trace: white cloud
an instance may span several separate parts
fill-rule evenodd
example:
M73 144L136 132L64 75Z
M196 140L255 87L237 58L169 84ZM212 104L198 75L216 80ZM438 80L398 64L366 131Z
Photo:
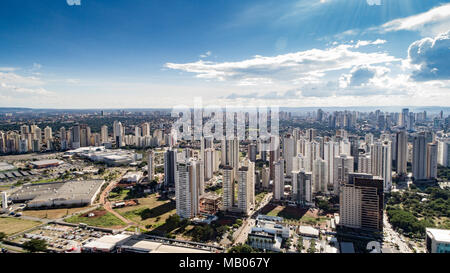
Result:
M41 79L33 76L28 77L19 75L15 73L11 72L4 73L0 71L0 97L6 98L5 103L14 104L18 103L18 101L27 101L33 104L43 97L47 98L54 97L55 93L47 90L43 87L44 83Z
M0 71L7 72L11 72L17 70L17 68L11 67L0 67Z
M41 79L33 76L27 77L16 74L18 73L8 72L6 73L0 72L0 83L10 84L14 85L23 86L36 86L43 85L44 83Z
M35 71L36 70L40 70L42 67L42 65L38 63L33 63L33 66L31 70Z
M356 66L351 69L349 74L342 75L339 81L339 85L341 88L345 88L349 86L358 86L367 85L370 81L376 77L379 78L384 76L391 71L390 69L383 66L381 66L359 65L361 66Z
M210 51L208 51L203 54L199 55L200 58L204 58L208 57L213 53Z
M80 80L78 79L66 79L66 82L72 84L76 84L80 83Z
M321 73L344 69L349 69L355 66L365 64L369 65L397 61L400 60L384 52L375 52L367 53L351 50L355 46L349 45L339 45L325 50L319 49L314 49L270 57L261 56L257 55L252 58L236 62L209 62L200 60L196 62L180 64L181 63L165 63L167 68L193 73L199 78L214 79L221 81L230 80L236 80L238 81L249 78L268 78L273 80L286 81L290 81L309 76L313 73ZM382 43L381 39L371 43Z
M450 67L449 63L450 59L450 31L441 34L434 38L426 38L416 41L409 46L408 51L408 62L413 66L413 78L420 81L443 79L450 79Z
M47 96L54 95L54 93L47 90L41 87L35 88L30 88L20 87L12 85L9 85L3 82L0 82L0 91L4 91L8 92L11 96L11 93L22 94L34 95Z
M419 31L423 34L430 35L428 34L436 35L450 29L450 4L446 4L435 8L429 10L429 11L422 13L403 18L396 19L388 22L384 24L380 28L382 32L387 32L403 30Z
M386 40L378 39L374 41L359 40L355 46L355 48L358 48L362 46L373 45L378 45L386 43Z

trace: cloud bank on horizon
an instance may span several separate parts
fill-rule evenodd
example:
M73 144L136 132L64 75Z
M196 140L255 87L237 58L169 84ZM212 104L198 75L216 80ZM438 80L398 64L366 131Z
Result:
M158 46L155 53L132 43L124 43L121 48L109 43L100 46L94 60L106 62L105 67L78 67L78 61L89 55L90 48L80 51L72 50L77 56L53 56L63 60L65 64L58 63L51 58L34 52L35 58L17 65L12 62L0 63L0 107L15 106L69 108L108 107L170 107L191 102L194 96L201 96L206 104L256 103L273 104L295 107L308 106L370 106L374 104L381 106L402 105L419 106L434 105L450 107L450 3L434 5L428 9L402 16L400 11L396 17L383 21L378 18L360 19L345 24L338 30L333 26L348 19L345 14L325 22L319 18L298 17L308 11L313 14L324 14L342 7L343 0L311 1L281 2L280 7L272 8L273 3L265 1L253 3L240 13L234 12L226 17L233 23L212 20L213 29L202 33L204 37L199 37L198 45L183 44L181 37L178 46ZM386 8L387 2L382 0L380 4L361 6L361 0L358 5L346 5L347 11L363 7L369 15L376 9ZM174 25L179 38L189 31L188 26ZM267 11L265 21L258 21L253 14L262 10ZM308 24L318 28L313 31L299 30L295 26ZM113 63L115 56L115 51L125 51L121 60ZM0 30L0 37L8 35L21 35L7 30ZM146 67L139 62L140 57L142 62L156 60L151 63L153 67ZM119 35L119 30L113 28L108 35ZM137 38L129 34L130 42L138 42ZM172 36L157 41L164 44L164 39L171 40ZM273 19L273 24L266 25L269 18ZM215 30L223 34L207 34ZM108 38L99 37L99 42ZM27 39L33 42L34 36Z

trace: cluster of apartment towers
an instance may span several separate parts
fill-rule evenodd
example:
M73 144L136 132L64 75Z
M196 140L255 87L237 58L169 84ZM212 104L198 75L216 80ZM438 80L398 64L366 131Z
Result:
M365 135L363 139L355 135L350 135L343 129L337 129L335 136L318 136L315 129L302 130L292 129L282 137L272 136L267 146L260 141L241 141L237 138L221 140L220 150L216 150L212 138L206 137L200 140L200 149L195 150L188 148L181 150L170 148L164 154L165 186L175 186L177 214L184 218L191 218L200 214L199 205L200 198L205 192L205 181L210 180L215 172L222 173L222 210L247 214L255 207L255 188L272 189L274 201L290 200L304 206L314 205L314 196L318 194L331 196L336 195L340 196L341 221L355 227L361 226L365 203L360 201L368 198L361 191L374 195L369 198L376 201L372 207L377 216L372 221L378 230L382 224L383 193L390 192L392 185L393 161L398 176L407 175L408 145L408 135L406 131L399 131L393 134L382 134L377 141L371 133ZM413 175L417 180L434 179L437 173L437 153L436 144L429 141L428 133L419 133L414 136L412 153ZM149 174L154 173L153 154L149 155ZM269 163L256 170L255 166L257 159ZM375 189L374 191L364 191L364 187ZM246 148L239 145L244 143Z

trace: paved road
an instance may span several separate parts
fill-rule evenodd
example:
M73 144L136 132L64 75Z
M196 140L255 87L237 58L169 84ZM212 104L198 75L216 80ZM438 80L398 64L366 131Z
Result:
M235 245L238 244L243 244L246 242L248 235L249 232L250 234L251 229L255 224L255 220L250 218L251 219L246 219L241 227L240 231L238 235L235 240Z
M236 245L241 243L245 243L247 239L248 233L250 233L251 229L255 224L256 220L252 217L257 214L258 214L261 209L269 203L272 198L273 194L274 193L268 193L263 199L255 210L253 210L247 218L243 220L243 224L242 225L235 233L233 237L234 237L234 241L233 245Z
M404 237L394 230L388 220L388 218L386 212L384 212L384 216L383 218L384 224L384 228L383 230L386 235L384 239L383 246L385 247L394 248L396 247L391 244L392 241L394 245L398 245L399 249L397 250L402 253L411 253L413 252L408 245Z

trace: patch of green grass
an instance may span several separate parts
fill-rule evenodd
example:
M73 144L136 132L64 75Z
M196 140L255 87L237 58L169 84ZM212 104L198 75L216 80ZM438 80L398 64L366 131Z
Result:
M48 178L50 179L46 179L35 181L30 182L33 184L49 183L52 182L55 182L60 179L56 178Z
M107 212L105 215L97 217L85 217L81 215L77 215L67 218L64 220L65 222L78 224L79 223L84 223L90 226L103 227L108 227L106 228L124 226L125 224L123 221L119 219L111 213Z
M109 194L108 198L111 200L124 200L126 196L127 196L130 191L129 189L125 189L120 192L121 193L112 191Z

